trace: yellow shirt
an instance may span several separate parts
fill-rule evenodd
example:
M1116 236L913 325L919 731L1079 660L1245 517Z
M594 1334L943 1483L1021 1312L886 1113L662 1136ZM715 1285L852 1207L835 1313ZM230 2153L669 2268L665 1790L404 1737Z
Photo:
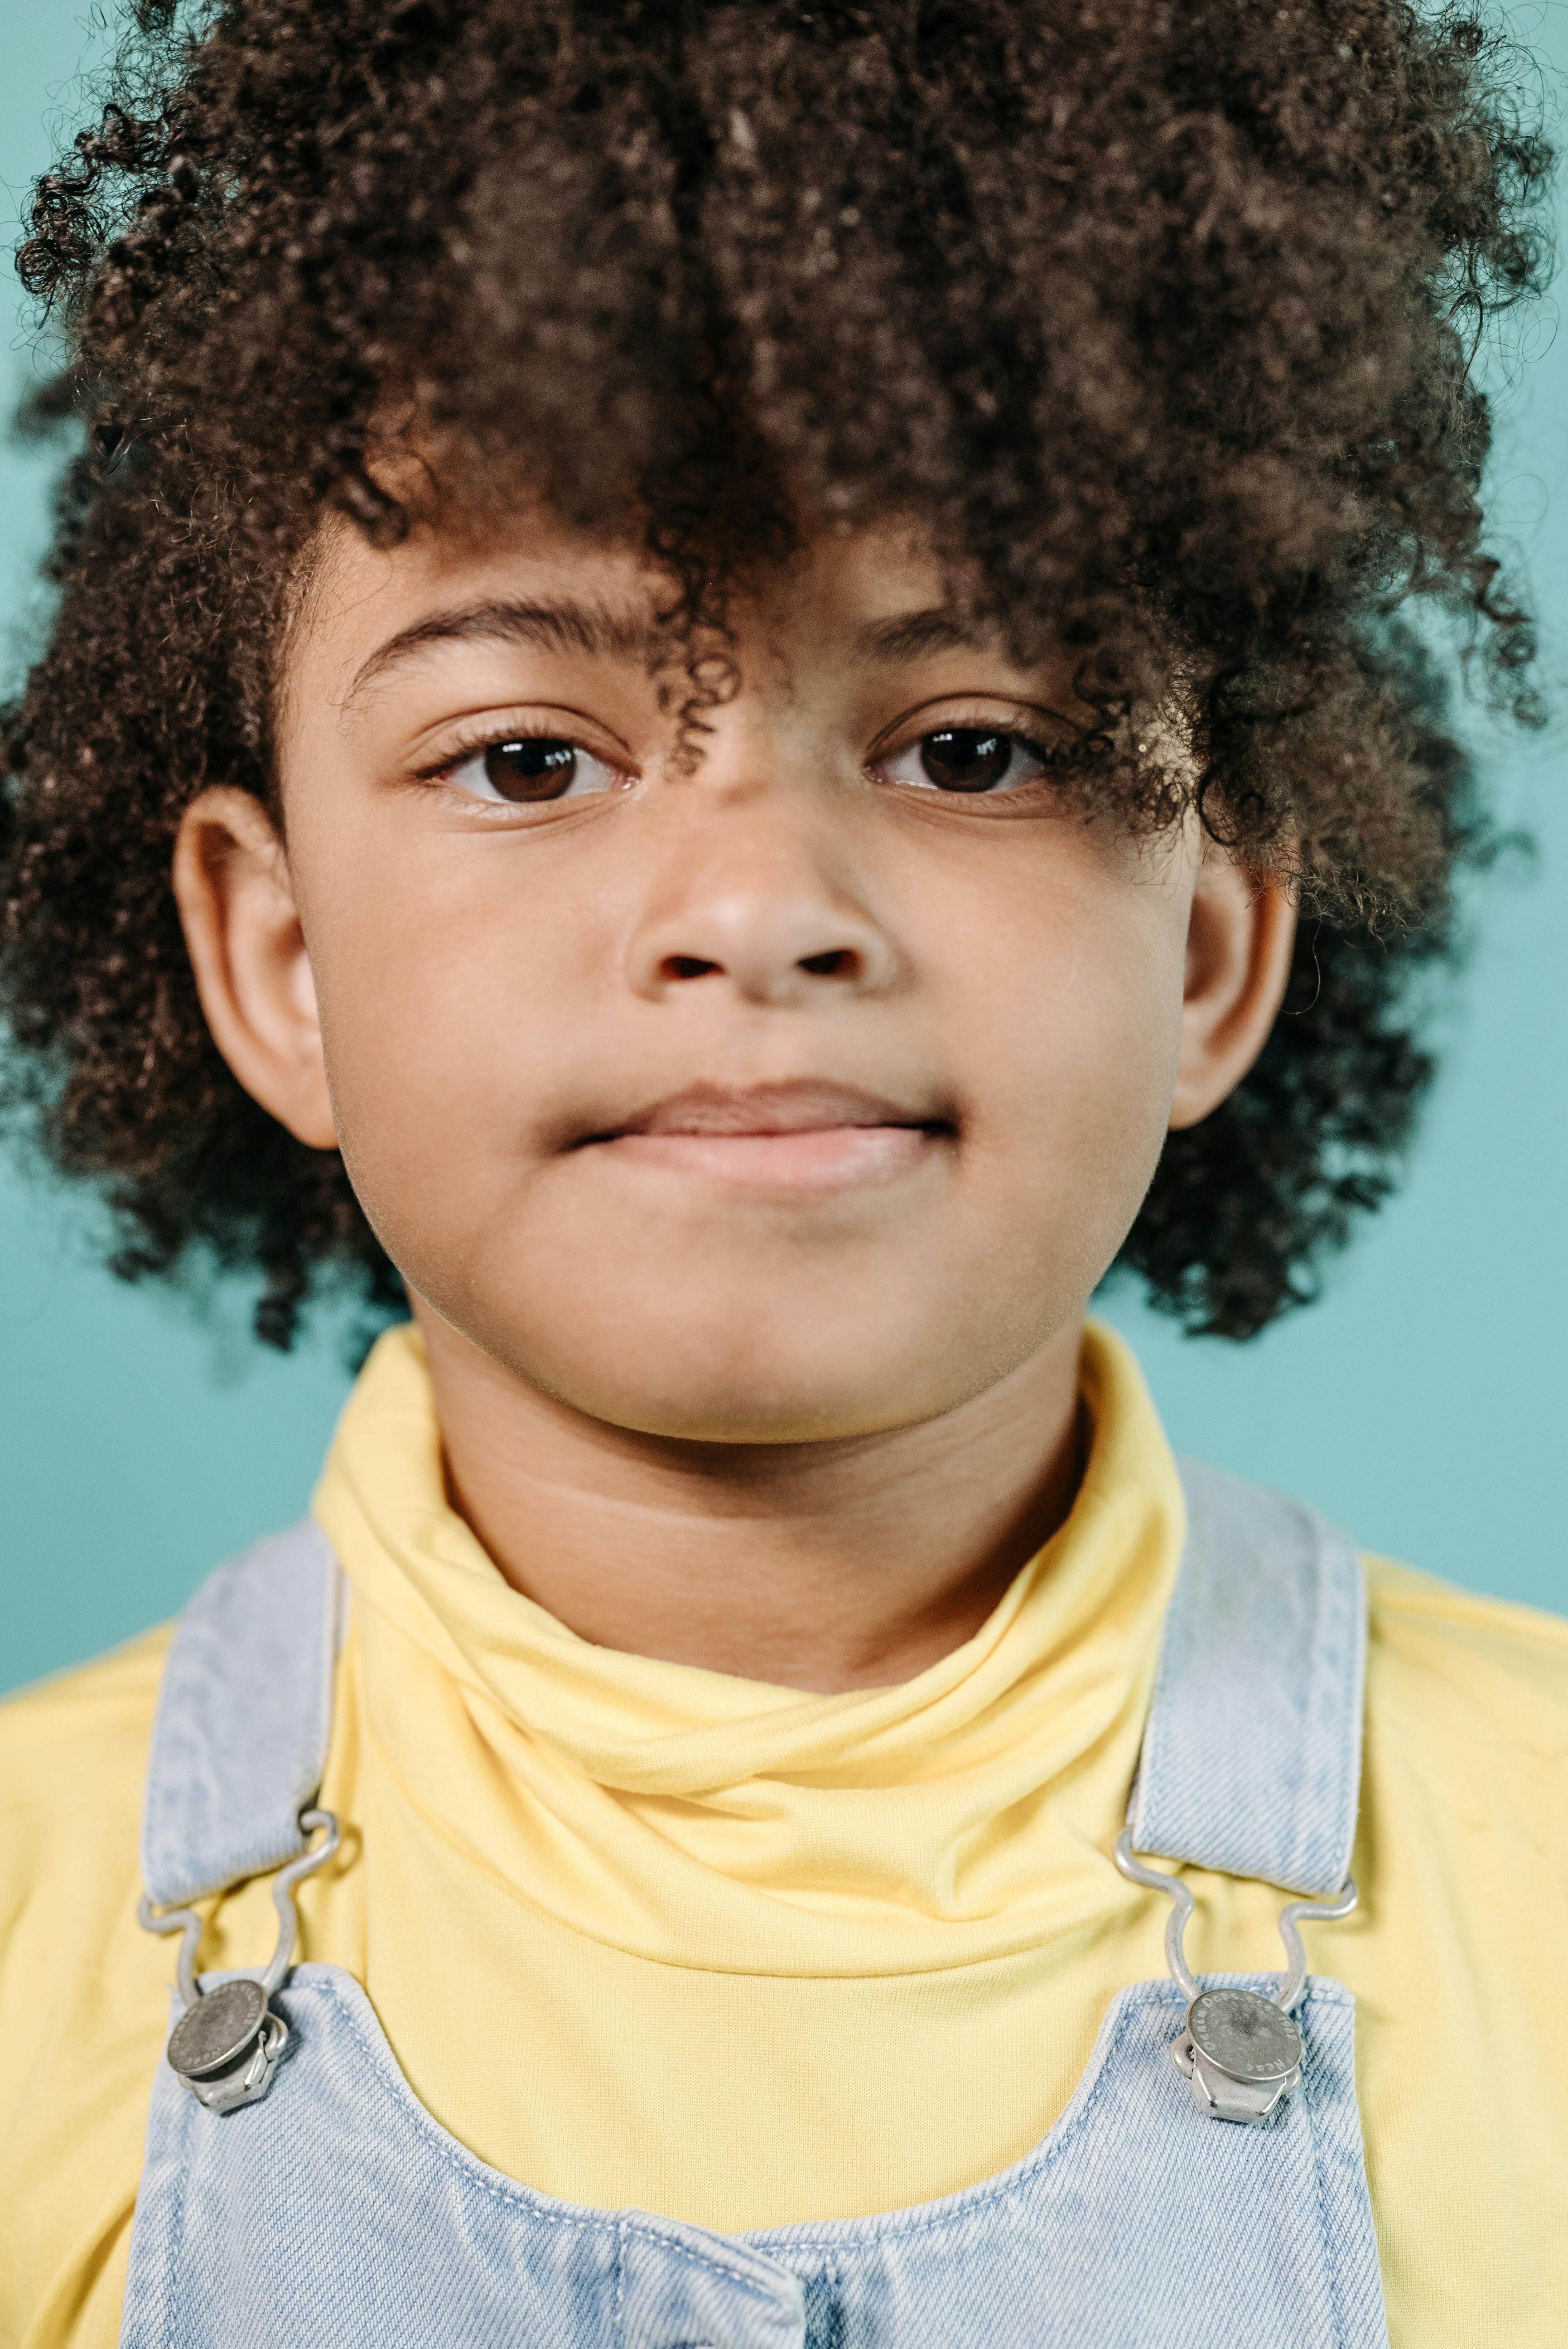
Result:
M302 1955L346 1966L364 1982L407 2076L438 2121L486 2160L545 2192L601 2206L630 2202L721 2230L871 2212L965 2187L1024 2154L1064 2108L1115 1989L1161 1973L1165 1901L1124 1885L1107 1857L1123 1813L1183 1522L1180 1484L1135 1365L1115 1339L1091 1330L1083 1363L1095 1443L1073 1513L972 1640L904 1686L821 1697L596 1649L506 1586L445 1498L428 1380L411 1331L383 1340L349 1402L315 1505L354 1586L324 1798L346 1826L340 1859L302 1889ZM1395 2349L1555 2349L1568 2332L1568 1625L1375 1563L1357 1916L1308 1930L1311 1961L1357 1992L1361 2115ZM0 1707L0 2344L105 2349L115 2341L149 2085L161 2050L172 1950L134 1924L140 1780L166 1631ZM1277 1966L1276 1891L1197 1872L1189 1957L1200 1968ZM217 1905L201 1962L255 1964L272 1947L269 1887L262 1880Z

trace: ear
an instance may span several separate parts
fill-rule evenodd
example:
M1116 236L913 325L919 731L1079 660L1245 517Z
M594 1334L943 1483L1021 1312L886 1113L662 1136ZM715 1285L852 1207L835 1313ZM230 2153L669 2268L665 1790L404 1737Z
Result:
M174 892L204 1014L217 1047L242 1087L300 1141L319 1150L335 1147L336 1138L326 1080L315 991L283 842L258 800L235 788L213 788L198 796L186 812L178 834L171 871Z
M1284 886L1264 874L1248 871L1211 843L1200 868L1190 915L1181 1049L1170 1121L1172 1130L1195 1125L1224 1100L1253 1064L1272 1029L1289 978L1296 920L1295 905Z

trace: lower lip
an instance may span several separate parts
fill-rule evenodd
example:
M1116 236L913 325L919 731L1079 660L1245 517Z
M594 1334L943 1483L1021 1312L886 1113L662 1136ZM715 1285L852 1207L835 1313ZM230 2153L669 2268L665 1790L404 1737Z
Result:
M795 1194L822 1193L882 1185L900 1179L929 1157L937 1145L937 1137L923 1127L845 1125L763 1133L637 1133L619 1135L600 1146L622 1158L738 1188Z

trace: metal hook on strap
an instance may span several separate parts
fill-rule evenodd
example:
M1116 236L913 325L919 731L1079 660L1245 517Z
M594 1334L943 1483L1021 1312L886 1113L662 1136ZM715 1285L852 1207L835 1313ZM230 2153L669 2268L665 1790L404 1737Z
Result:
M321 1842L289 1863L276 1877L271 1889L280 1925L277 1943L265 1971L237 1975L203 1992L197 1981L195 1959L204 1924L199 1913L187 1907L159 1912L145 1894L138 1906L139 1922L150 1932L182 1934L175 1974L184 2010L172 2029L167 2047L167 2059L185 2086L210 2110L229 2111L265 2095L288 2038L288 2025L269 2003L289 1971L298 1928L294 1887L325 1863L339 1847L339 1829L334 1814L315 1807L299 1814L299 1826L307 1836L325 1829Z
M1169 1971L1189 2003L1184 2028L1171 2052L1202 2108L1217 2117L1244 2123L1263 2119L1299 2081L1304 2043L1292 2013L1305 1989L1307 1962L1297 1923L1304 1919L1332 1920L1348 1916L1357 1904L1357 1889L1349 1876L1340 1892L1326 1901L1298 1899L1284 1908L1277 1921L1288 1964L1273 1998L1228 1985L1205 1992L1186 1963L1183 1936L1195 1903L1181 1878L1150 1867L1133 1857L1130 1826L1119 1834L1112 1853L1117 1868L1126 1879L1165 1894L1173 1903L1164 1936Z

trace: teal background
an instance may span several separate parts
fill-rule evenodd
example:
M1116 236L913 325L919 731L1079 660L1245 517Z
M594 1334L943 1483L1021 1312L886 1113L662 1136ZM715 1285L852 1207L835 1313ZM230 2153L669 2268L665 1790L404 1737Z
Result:
M1473 894L1474 956L1459 997L1440 1013L1447 1069L1404 1190L1330 1276L1326 1299L1244 1349L1184 1340L1123 1292L1110 1299L1109 1315L1136 1342L1177 1445L1312 1499L1375 1546L1480 1589L1568 1610L1568 1557L1561 1499L1568 1253L1563 1209L1568 1141L1568 720L1523 743L1477 718L1478 739L1498 803L1537 835L1538 858L1493 875ZM245 1297L229 1290L195 1310L182 1299L121 1288L97 1263L93 1206L1 1169L0 1190L0 1686L15 1684L89 1654L174 1610L203 1569L257 1532L301 1512L346 1387L341 1325L325 1325L287 1360L249 1341ZM1553 314L1495 370L1501 430L1491 480L1501 533L1523 564L1542 621L1544 681L1568 712L1568 344ZM15 222L33 176L81 117L73 78L103 41L86 18L29 0L0 0L0 207ZM0 448L0 622L6 674L15 677L39 607L33 574L45 538L46 465L35 451ZM31 367L21 302L3 291L0 380L9 404ZM1568 70L1568 6L1561 0L1512 19L1558 72Z

